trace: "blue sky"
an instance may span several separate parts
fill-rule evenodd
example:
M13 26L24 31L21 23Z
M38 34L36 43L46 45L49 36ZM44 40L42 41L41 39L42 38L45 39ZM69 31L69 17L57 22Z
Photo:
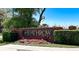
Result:
M53 25L60 26L58 25L63 26L75 25L79 25L79 8L47 8L44 14L45 16L45 20L44 18L43 23L45 23L49 25L50 26L55 26Z

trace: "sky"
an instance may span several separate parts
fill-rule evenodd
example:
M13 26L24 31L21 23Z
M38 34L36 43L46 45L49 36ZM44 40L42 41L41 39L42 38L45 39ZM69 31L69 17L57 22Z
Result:
M46 8L46 10L44 14L45 18L42 22L43 23L48 24L50 26L64 26L75 25L75 26L79 25L79 8Z

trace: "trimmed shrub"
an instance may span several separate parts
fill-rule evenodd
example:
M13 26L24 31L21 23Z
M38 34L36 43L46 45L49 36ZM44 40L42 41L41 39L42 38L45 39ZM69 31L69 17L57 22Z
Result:
M2 40L0 40L0 43L4 43L4 41Z
M76 30L78 28L75 26L69 26L69 30Z
M11 40L13 41L17 41L19 38L19 36L17 32L11 32Z
M11 41L10 32L3 32L3 41Z
M3 41L9 42L13 42L17 40L18 40L18 33L14 32L3 32Z
M63 27L52 26L54 27L51 27L55 30L63 30Z
M67 44L71 44L72 46L72 44L77 45L79 45L79 31L75 30L58 30L54 31L54 37L55 43Z

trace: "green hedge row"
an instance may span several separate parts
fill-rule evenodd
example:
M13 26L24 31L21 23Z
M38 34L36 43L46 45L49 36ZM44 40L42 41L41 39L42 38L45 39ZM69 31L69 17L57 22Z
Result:
M18 40L18 33L14 32L3 32L3 41L9 42L13 42L17 40Z
M79 31L75 30L55 30L53 34L54 34L54 37L55 43L68 44L72 44L70 45L74 44L79 45Z
M77 30L55 30L53 33L54 42L56 43L65 44L70 44L79 45L79 31ZM18 33L14 32L3 32L3 41L10 42L16 41L20 38L17 37L19 37Z

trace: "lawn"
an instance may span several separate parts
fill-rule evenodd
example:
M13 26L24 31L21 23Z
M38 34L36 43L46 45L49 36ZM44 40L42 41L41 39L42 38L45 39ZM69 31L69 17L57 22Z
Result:
M0 46L8 44L8 42L2 42L4 43L0 43Z
M30 46L37 46L48 47L53 47L64 48L79 48L79 46L70 45L58 44L33 44Z
M70 45L60 44L50 44L52 43L44 44L32 44L34 43L29 44L25 43L21 43L18 41L15 42L11 44L15 44L22 45L31 46L35 46L48 47L52 47L65 48L79 48L79 46L74 45Z
M0 38L0 46L8 44L8 42L3 42Z

